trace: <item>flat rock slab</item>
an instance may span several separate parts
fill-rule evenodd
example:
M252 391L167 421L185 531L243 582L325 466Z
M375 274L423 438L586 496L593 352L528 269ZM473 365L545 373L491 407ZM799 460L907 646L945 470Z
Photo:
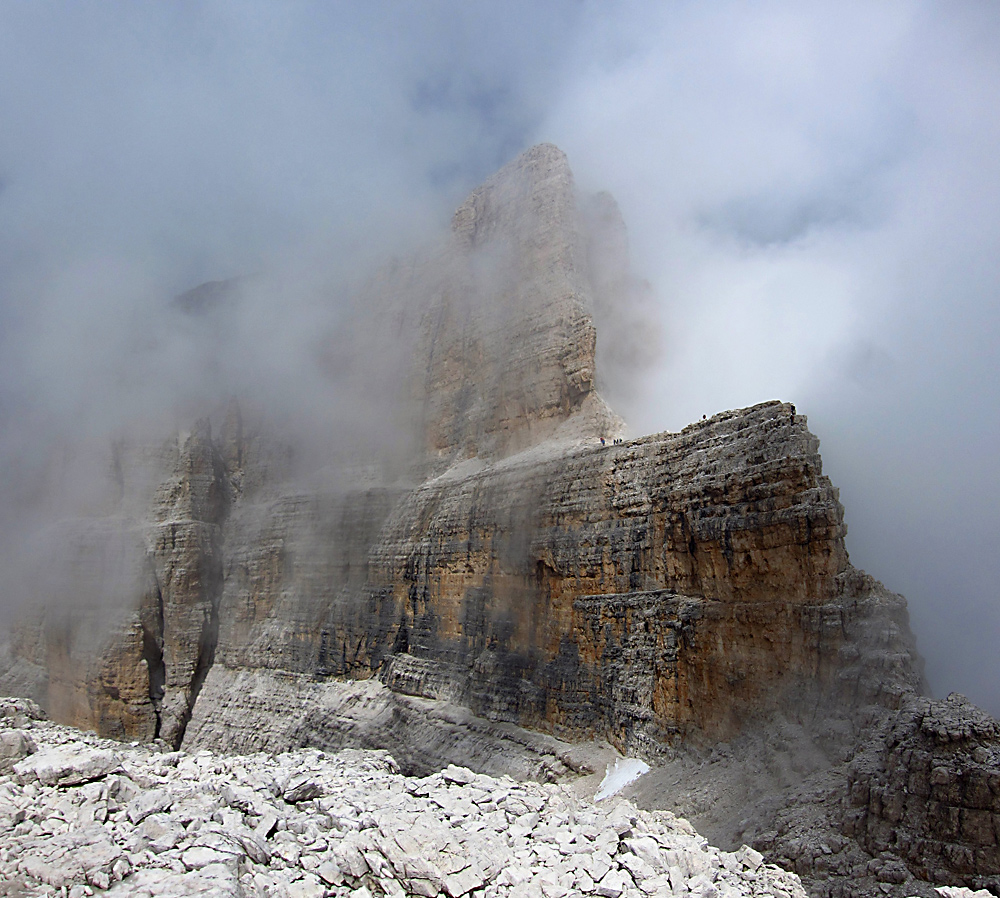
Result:
M102 778L118 768L122 759L116 752L106 749L70 746L60 746L39 751L14 765L14 773L23 784L37 782L43 785L72 786Z

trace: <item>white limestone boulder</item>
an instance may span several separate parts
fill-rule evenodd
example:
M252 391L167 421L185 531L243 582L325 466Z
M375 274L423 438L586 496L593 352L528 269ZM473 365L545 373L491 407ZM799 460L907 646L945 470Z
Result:
M14 773L23 784L38 782L43 785L72 786L105 777L121 765L121 755L111 750L70 745L47 748L25 758L14 766Z

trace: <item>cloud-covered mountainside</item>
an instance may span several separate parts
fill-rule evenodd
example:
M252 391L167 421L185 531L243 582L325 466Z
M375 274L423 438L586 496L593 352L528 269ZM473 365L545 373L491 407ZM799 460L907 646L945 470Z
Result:
M32 517L47 519L51 477L73 465L57 494L86 506L95 456L125 427L158 430L242 385L324 439L347 431L315 343L347 314L342 302L378 263L441 225L471 187L531 143L551 139L568 152L585 189L611 189L629 220L633 255L650 288L644 318L662 342L609 349L608 360L641 358L655 366L610 397L637 434L679 428L705 414L780 397L808 410L848 509L852 558L908 595L935 691L961 690L998 713L997 502L996 246L1000 238L998 14L995 4L864 3L668 5L544 3L329 6L237 6L220 1L165 8L4 5L0 21L0 485L4 563L31 551ZM212 328L195 328L165 301L203 282L266 278L295 289L252 291L240 316L211 312ZM232 352L211 351L221 330ZM381 417L362 428L378 436Z
M659 765L643 800L692 808L727 845L745 842L792 867L817 895L928 894L934 883L995 887L1000 867L994 824L999 759L997 722L958 695L928 700L904 599L849 563L844 511L801 409L778 400L704 417L681 430L630 439L600 389L620 389L641 362L623 351L650 298L631 271L623 221L612 197L581 192L562 150L543 143L518 156L468 194L443 236L388 261L341 296L286 273L205 283L164 306L165 335L189 351L192 364L177 375L189 395L165 416L133 420L89 456L68 440L39 467L36 529L12 581L26 596L0 664L0 689L36 697L54 717L110 735L180 748L278 752L299 748L382 747L415 775L461 759L481 770L537 776L566 764L521 726L584 741L595 736ZM296 363L303 395L279 372L241 367L242 331L254 308L287 300L286 308L317 308ZM677 794L663 780L709 749L720 766ZM615 353L600 352L606 323Z

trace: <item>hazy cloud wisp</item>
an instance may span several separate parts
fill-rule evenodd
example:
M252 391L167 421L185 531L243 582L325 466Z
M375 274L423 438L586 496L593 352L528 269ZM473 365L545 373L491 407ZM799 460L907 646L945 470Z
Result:
M166 6L6 4L0 16L0 400L1 532L11 550L56 446L69 439L95 456L125 421L164 426L239 387L263 396L293 397L292 412L322 430L346 412L331 397L315 335L335 331L351 291L382 260L442 228L468 189L529 144L548 139L565 149L584 190L610 189L623 209L637 271L651 285L644 311L664 338L656 368L640 383L615 385L633 433L679 428L704 414L778 397L796 402L822 440L825 464L846 505L852 560L907 596L934 690L958 689L1000 714L998 500L998 390L1000 146L1000 14L991 3L646 4L364 4L208 4ZM191 334L170 310L169 299L202 281L255 276L238 316L219 319L223 335Z

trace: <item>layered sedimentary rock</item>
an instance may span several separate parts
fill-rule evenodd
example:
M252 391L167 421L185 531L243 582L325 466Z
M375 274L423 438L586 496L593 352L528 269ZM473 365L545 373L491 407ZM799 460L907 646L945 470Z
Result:
M781 707L814 709L816 701L893 704L918 684L902 601L845 565L842 513L833 488L820 474L815 440L787 405L774 403L700 423L684 432L601 448L600 442L537 449L441 476L401 494L376 489L343 494L320 514L318 496L284 498L234 511L226 531L237 535L220 604L216 665L204 686L213 699L196 709L192 737L217 745L243 729L243 708L227 671L266 670L316 676L378 676L396 692L457 702L489 718L556 730L565 735L603 735L626 747L638 741L648 749L680 732L701 739L728 738L746 722ZM875 648L865 636L871 623L886 641ZM352 571L349 562L363 548L365 565ZM324 555L302 551L317 544L328 547Z
M680 732L701 739L729 738L746 722L780 708L813 707L820 698L845 707L877 701L891 707L919 684L902 601L847 566L842 515L835 491L821 474L815 439L788 405L773 403L699 423L684 432L615 445L547 445L490 463L464 464L407 492L376 488L332 496L287 496L234 509L226 532L234 535L218 612L220 622L216 658L222 668L284 671L317 676L377 676L399 692L460 702L481 715L575 735L608 735L625 748L638 739L649 747ZM885 642L873 649L864 635L874 626ZM207 704L205 714L219 728L218 711Z
M580 201L564 156L553 146L536 147L491 178L456 212L448 238L411 261L389 264L372 279L320 359L365 403L376 400L391 423L359 454L303 472L294 462L295 438L233 403L215 419L153 449L122 443L115 448L109 514L65 526L52 577L34 598L41 611L20 626L0 689L29 687L58 718L122 738L161 739L176 746L280 750L301 745L389 747L412 772L425 772L446 760L449 743L495 773L516 724L574 739L596 736L653 758L679 745L710 746L781 719L808 730L837 764L852 756L861 737L873 739L850 782L860 808L837 807L835 818L864 857L892 851L914 872L984 877L992 862L980 813L997 814L962 793L940 807L909 815L905 836L884 799L918 755L888 737L908 720L923 683L903 600L848 563L843 507L823 471L816 438L792 405L776 402L725 412L674 433L621 441L622 424L599 394L597 321L611 321L612 346L628 355L627 322L642 288L627 271L627 244L613 200ZM512 762L522 775L547 775L561 763L523 741ZM978 729L968 743L991 790L999 762ZM216 288L177 306L186 315L217 299ZM934 866L920 866L913 844L934 844ZM70 582L88 599L66 608ZM791 850L782 835L767 842L775 852Z
M222 458L207 421L199 421L190 433L180 435L154 453L142 452L141 477L131 478L120 462L122 447L115 447L115 513L96 520L66 521L47 539L60 542L50 576L41 576L32 616L23 622L15 644L15 669L25 663L37 671L35 690L54 716L120 738L162 739L179 744L198 692L212 663L218 628L217 607L223 581L221 535L231 496ZM140 520L134 516L135 503L150 496L146 484L151 473L162 477Z
M642 730L655 740L679 729L721 738L735 731L741 719L776 706L783 691L832 682L839 670L840 619L824 634L823 605L836 619L844 590L838 576L846 570L841 510L834 491L821 475L815 441L786 405L771 404L696 425L682 433L602 448L597 442L550 457L516 456L463 477L445 477L425 484L402 499L371 550L368 592L380 626L367 632L355 660L405 688L424 688L405 673L426 659L456 680L449 688L478 712L533 725L611 734L625 742ZM636 694L627 713L612 696L616 689ZM333 632L334 643L345 645L355 634Z
M899 714L885 719L879 737L866 745L852 761L849 769L850 805L845 827L873 856L888 852L899 855L922 878L955 884L971 881L996 889L1000 888L1000 724L958 694L951 694L945 702L919 698Z

